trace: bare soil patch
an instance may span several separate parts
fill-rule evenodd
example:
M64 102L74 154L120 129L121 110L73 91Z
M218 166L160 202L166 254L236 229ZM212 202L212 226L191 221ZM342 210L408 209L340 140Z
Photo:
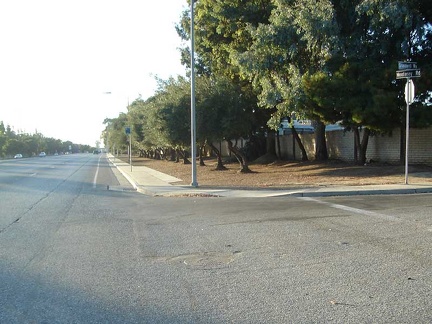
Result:
M197 179L199 186L235 188L287 188L300 187L333 186L372 185L397 184L404 184L405 170L403 165L391 165L374 163L363 166L337 161L320 162L314 161L302 162L276 161L269 163L253 163L249 166L253 173L239 173L239 163L224 163L227 169L222 171L215 170L217 159L209 158L205 160L205 166L200 166L197 161ZM191 174L192 164L177 163L170 161L133 157L133 166L143 165L183 180L175 184L184 185L189 185L192 179ZM414 165L409 167L409 184L432 184L432 166L424 165ZM123 161L128 162L127 157L120 157Z

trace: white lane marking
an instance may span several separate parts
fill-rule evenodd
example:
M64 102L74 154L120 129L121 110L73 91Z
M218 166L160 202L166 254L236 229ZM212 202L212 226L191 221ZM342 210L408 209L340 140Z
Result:
M343 205L330 203L309 197L298 197L298 199L300 199L326 205L332 208L338 209L363 215L375 217L390 221L398 222L402 222L402 220L396 217L365 210L351 207Z
M96 188L97 180L98 173L99 171L99 167L101 156L100 156L98 160L97 168L95 174L93 181L93 188Z

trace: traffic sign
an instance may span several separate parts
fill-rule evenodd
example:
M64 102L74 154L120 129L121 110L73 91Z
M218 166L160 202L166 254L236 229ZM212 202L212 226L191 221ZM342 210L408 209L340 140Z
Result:
M417 69L417 62L411 62L399 61L398 64L398 70L410 70Z
M409 70L400 70L396 71L396 79L411 78L420 77L421 75L420 69L413 69Z
M413 81L409 79L410 80L407 80L405 87L405 100L407 104L408 105L412 104L413 100L414 100L415 92L414 82Z
M130 135L131 133L131 129L128 125L126 128L125 126L125 131L126 135Z

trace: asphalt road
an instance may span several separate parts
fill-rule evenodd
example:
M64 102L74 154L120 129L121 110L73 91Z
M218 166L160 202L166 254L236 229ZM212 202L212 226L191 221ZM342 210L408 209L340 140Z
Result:
M110 168L104 156L84 154L0 162L0 323L428 323L432 322L432 205L430 195L376 196L317 198L175 198L149 197L131 191L111 190L106 188L127 188L126 182Z

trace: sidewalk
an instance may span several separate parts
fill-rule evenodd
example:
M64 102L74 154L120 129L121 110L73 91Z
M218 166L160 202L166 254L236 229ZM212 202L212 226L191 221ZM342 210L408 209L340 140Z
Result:
M108 155L108 159L138 192L152 196L189 196L242 197L279 197L286 196L309 197L341 196L360 195L397 194L432 193L432 183L408 185L402 184L380 185L357 186L311 187L288 189L235 189L200 187L196 188L189 186L172 185L181 180L171 176L149 168L144 166L132 166L132 171L129 164L118 159L114 159L113 155Z

